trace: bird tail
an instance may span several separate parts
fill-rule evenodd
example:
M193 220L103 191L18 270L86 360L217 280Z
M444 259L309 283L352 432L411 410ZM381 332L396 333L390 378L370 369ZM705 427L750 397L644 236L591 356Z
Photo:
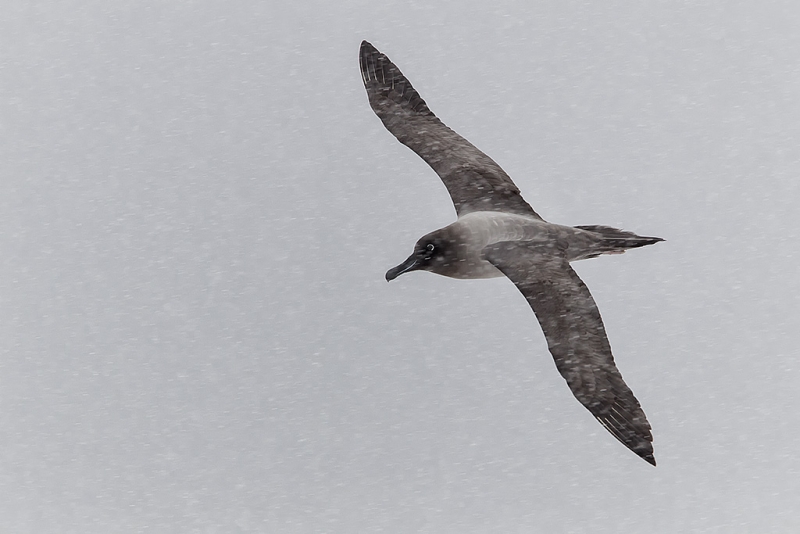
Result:
M596 255L605 254L622 254L626 249L636 248L653 244L664 240L658 237L652 237L640 236L634 233L606 226L594 225L587 225L585 226L576 226L575 228L593 233L599 236L601 239L598 244L598 250Z

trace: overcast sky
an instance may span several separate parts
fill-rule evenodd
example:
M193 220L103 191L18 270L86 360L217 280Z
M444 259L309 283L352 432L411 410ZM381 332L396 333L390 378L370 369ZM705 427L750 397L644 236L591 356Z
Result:
M799 204L800 198L800 8L795 2L365 1L227 2L7 1L0 19L0 531L17 533L202 532L400 532L447 533L788 532L800 530L800 350ZM556 223L609 225L667 239L658 245L574 264L599 304L619 367L654 426L656 469L618 444L573 397L556 370L536 319L508 279L459 281L420 272L385 283L384 271L404 260L419 237L456 219L447 191L426 164L392 137L370 110L358 70L358 45L367 38L403 70L438 117L504 166L538 214Z

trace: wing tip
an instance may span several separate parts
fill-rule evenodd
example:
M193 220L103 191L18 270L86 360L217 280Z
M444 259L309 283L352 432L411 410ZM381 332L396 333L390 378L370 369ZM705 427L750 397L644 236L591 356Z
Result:
M376 47L366 40L362 40L359 50L359 63L363 81L368 88L371 83L386 83L386 73L385 71L386 63L391 64L387 57L379 51ZM382 80L377 79L379 71L381 74Z
M379 53L372 44L365 40L362 40L359 50L359 64L363 82L364 82L365 86L369 83L374 73L374 59L371 59ZM370 73L370 64L373 64L372 70L373 74Z
M641 439L638 443L631 443L625 441L612 432L613 435L624 445L635 454L650 464L655 467L656 465L652 443L652 436L648 435L645 439Z
M652 443L652 436L648 435L646 438L638 443L631 443L631 444L623 442L631 451L644 460L655 467L656 465Z
M377 49L371 43L366 40L362 40L359 50L359 54L363 57L365 54L374 53L379 53Z
M372 102L373 98L377 100L390 101L398 105L403 109L415 115L426 116L435 116L430 110L425 102L409 81L389 58L366 40L362 40L359 53L359 61L362 79ZM380 115L374 104L373 109Z
M644 420L646 428L634 429L613 419L609 419L595 415L596 419L611 435L632 452L650 464L656 466L652 442L653 438L650 429L650 425Z
M388 58L379 51L376 47L366 40L362 40L361 44L359 48L359 57L362 65L365 65L365 62L369 62L373 63L378 62L380 57L383 56L388 62Z

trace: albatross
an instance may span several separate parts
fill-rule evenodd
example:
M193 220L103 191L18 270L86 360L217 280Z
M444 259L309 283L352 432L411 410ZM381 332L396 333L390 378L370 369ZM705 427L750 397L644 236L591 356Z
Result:
M587 287L570 266L570 262L611 254L664 241L657 237L646 237L607 226L567 226L547 222L529 206L512 180L497 163L438 119L401 71L369 42L362 41L359 57L361 73L371 107L389 132L419 156L438 174L449 193L457 213L456 222L421 237L406 260L386 273L387 282L403 274L419 270L459 279L506 277L511 280L526 299L538 320L558 370L579 402L619 441L644 460L655 466L650 425L638 401L617 368L599 310Z

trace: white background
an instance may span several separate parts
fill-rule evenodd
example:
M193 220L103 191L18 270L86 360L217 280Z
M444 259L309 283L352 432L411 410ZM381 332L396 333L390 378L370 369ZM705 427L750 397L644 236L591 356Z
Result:
M236 2L10 1L0 19L0 533L204 532L409 532L442 533L794 532L800 529L798 216L800 160L800 10L795 2L362 1ZM619 366L654 426L656 469L622 447L575 401L553 364L537 322L524 300L507 279L459 281L416 272L386 284L383 272L405 259L417 238L454 220L453 206L436 174L385 130L368 105L356 61L360 40L368 39L398 64L440 118L501 164L542 217L563 224L604 224L666 239L666 243L574 265L598 301Z

